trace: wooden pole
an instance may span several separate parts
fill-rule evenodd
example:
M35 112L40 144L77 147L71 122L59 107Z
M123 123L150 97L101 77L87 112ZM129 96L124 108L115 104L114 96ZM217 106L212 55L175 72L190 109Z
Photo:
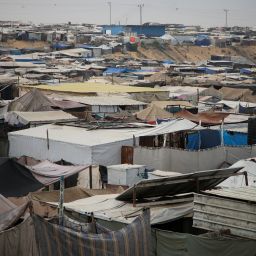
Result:
M59 203L59 225L63 226L64 218L64 205L63 207L64 201L64 176L61 176L60 181L60 187L59 194L60 192Z
M92 167L90 164L89 169L89 188L92 189Z

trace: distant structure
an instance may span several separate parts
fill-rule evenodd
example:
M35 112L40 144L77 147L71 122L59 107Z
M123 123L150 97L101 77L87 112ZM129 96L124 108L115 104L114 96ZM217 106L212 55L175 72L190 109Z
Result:
M228 12L231 10L227 9L224 9L225 15L225 27L228 27Z
M113 24L112 23L112 3L111 2L107 2L107 3L109 7L109 25Z
M142 26L142 9L144 6L144 4L140 4L138 5L140 12L140 26Z

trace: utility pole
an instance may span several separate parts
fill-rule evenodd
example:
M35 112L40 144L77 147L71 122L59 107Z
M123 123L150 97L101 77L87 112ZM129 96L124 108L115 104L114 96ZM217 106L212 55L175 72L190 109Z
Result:
M225 15L225 27L228 27L228 12L231 10L227 9L224 9Z
M111 2L107 2L107 3L109 7L109 13L110 27L112 24L112 19L111 21L112 16L111 18L112 14L112 3Z
M140 27L142 24L142 9L144 6L144 4L140 4L138 5L140 12Z

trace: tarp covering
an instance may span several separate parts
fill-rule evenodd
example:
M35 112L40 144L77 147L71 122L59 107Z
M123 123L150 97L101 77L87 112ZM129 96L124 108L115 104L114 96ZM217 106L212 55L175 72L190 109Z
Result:
M70 114L60 110L61 111L45 111L33 112L29 112L11 111L5 114L5 122L6 122L10 125L15 126L31 124L38 123L51 123L63 121L75 121L78 119L77 118Z
M105 255L117 256L121 255L130 256L149 256L151 243L150 244L151 234L149 212L147 209L143 214L136 219L133 223L118 231L106 232L102 234L89 234L82 232L77 232L69 228L59 226L48 222L36 216L33 217L35 227L36 239L38 244L40 255L56 256L71 255L75 255L79 256L90 255L100 256Z
M0 233L0 249L1 255L8 256L37 256L39 255L35 238L35 233L34 228L33 221L31 217L28 218L18 225L8 230L1 232Z
M61 176L64 176L64 178L68 177L81 171L87 168L89 166L82 166L64 165L60 165L52 163L46 160L42 162L32 166L27 166L27 167L32 173L35 178L39 181L46 186L56 182L59 181Z
M224 145L230 146L234 146L247 145L248 135L249 134L244 133L228 131L224 131L223 137L224 139Z
M70 202L83 198L89 197L91 196L90 194L86 192L86 190L80 187L72 187L64 190L64 202ZM31 193L31 196L33 200L36 200L44 202L59 202L59 200L60 192L57 190L53 190L55 191L44 191Z
M183 110L175 114L176 117L181 117L197 123L198 123L201 121L202 124L221 124L224 119L229 115L229 113L225 113L205 112L200 113L196 114L192 114L192 113L186 110Z
M117 164L121 164L121 146L133 146L133 135L137 132L144 129L142 128L106 129L87 130L84 128L68 126L52 125L46 125L8 133L10 148L9 155L12 157L20 157L24 155L32 157L36 159L43 160L47 159L53 162L59 161L62 159L73 164L82 165L100 164L105 166ZM47 143L47 129L49 138ZM148 130L152 128L144 128Z
M245 159L238 161L231 166L232 167L244 167L238 172L242 172L246 171L248 176L248 185L251 187L256 187L256 159L254 158L250 159ZM234 188L241 187L245 186L245 177L240 175L238 176L236 176L230 177L219 185L221 186L230 188L230 187Z
M213 237L195 236L195 235L179 233L161 230L152 230L153 240L153 246L154 248L152 253L153 255L170 256L203 256L201 255L214 256L218 255L225 256L242 256L250 256L256 254L256 241L252 240L243 239L226 237Z
M255 96L253 97L252 95L252 91L249 89L232 88L226 87L222 87L219 91L221 94L222 92L222 98L225 100L239 100L244 101L255 102L256 98ZM251 98L254 98L255 98L254 101L247 100Z
M13 101L9 104L8 111L19 111L26 112L45 111L49 111L53 110L52 106L56 105L41 92L35 88L25 94L21 97Z
M139 132L135 134L136 137L145 136L153 136L160 135L177 132L179 131L183 131L197 129L205 129L200 126L188 120L184 119L176 119L165 122L164 122L157 126L146 131Z
M108 222L114 221L127 224L131 223L136 217L140 215L143 208L139 206L139 203L135 208L131 203L115 200L116 194L102 195L93 196L89 198L82 199L72 202L63 204L68 211L73 211L82 214L89 214L93 212L95 218L110 221ZM181 218L186 215L192 213L193 206L192 202L184 202L186 203L168 204L162 205L150 206L150 214L151 224L156 224L168 222L177 219Z
M149 122L153 122L157 120L158 119L168 119L173 117L174 116L170 113L160 108L155 105L151 105L145 109L140 111L136 113L135 114L138 119Z
M27 209L28 203L25 203L20 206L17 206L10 201L6 198L1 195L0 196L0 231L4 230L10 227L25 213L26 209Z
M236 162L241 159L252 157L256 157L256 145L247 146L238 146L232 147L230 146L218 147L197 151L192 151L180 149L168 148L157 148L135 147L133 157L133 164L143 164L147 163L148 167L160 170L177 172L186 173L194 171L207 170L215 169L220 167L223 163L227 163L232 164Z
M187 143L186 148L192 150L205 149L218 146L221 144L221 139L220 134L218 130L212 130L208 129L206 130L199 131L196 133L192 133L188 134Z
M186 149L192 150L205 149L214 147L222 145L221 144L221 131L217 130L213 130L207 129L208 130L204 130L193 133L188 134ZM228 131L224 131L223 136L224 145L229 146L238 146L247 145L247 139L248 135L245 133L236 132Z
M33 192L38 190L42 188L43 184L38 181L26 167L21 165L13 160L6 158L1 158L0 161L0 194L1 194L6 197L18 197L27 195L29 192Z

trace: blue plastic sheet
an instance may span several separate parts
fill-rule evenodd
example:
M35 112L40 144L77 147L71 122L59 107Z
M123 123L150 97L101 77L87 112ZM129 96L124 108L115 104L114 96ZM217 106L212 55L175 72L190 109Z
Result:
M215 147L221 145L221 131L219 130L204 130L189 134L188 133L186 149L193 150L205 149ZM248 135L245 133L234 132L228 131L224 131L223 135L224 145L229 146L236 146L247 145L247 139Z
M234 132L224 131L224 145L231 146L247 145L247 141L248 135L245 133Z

